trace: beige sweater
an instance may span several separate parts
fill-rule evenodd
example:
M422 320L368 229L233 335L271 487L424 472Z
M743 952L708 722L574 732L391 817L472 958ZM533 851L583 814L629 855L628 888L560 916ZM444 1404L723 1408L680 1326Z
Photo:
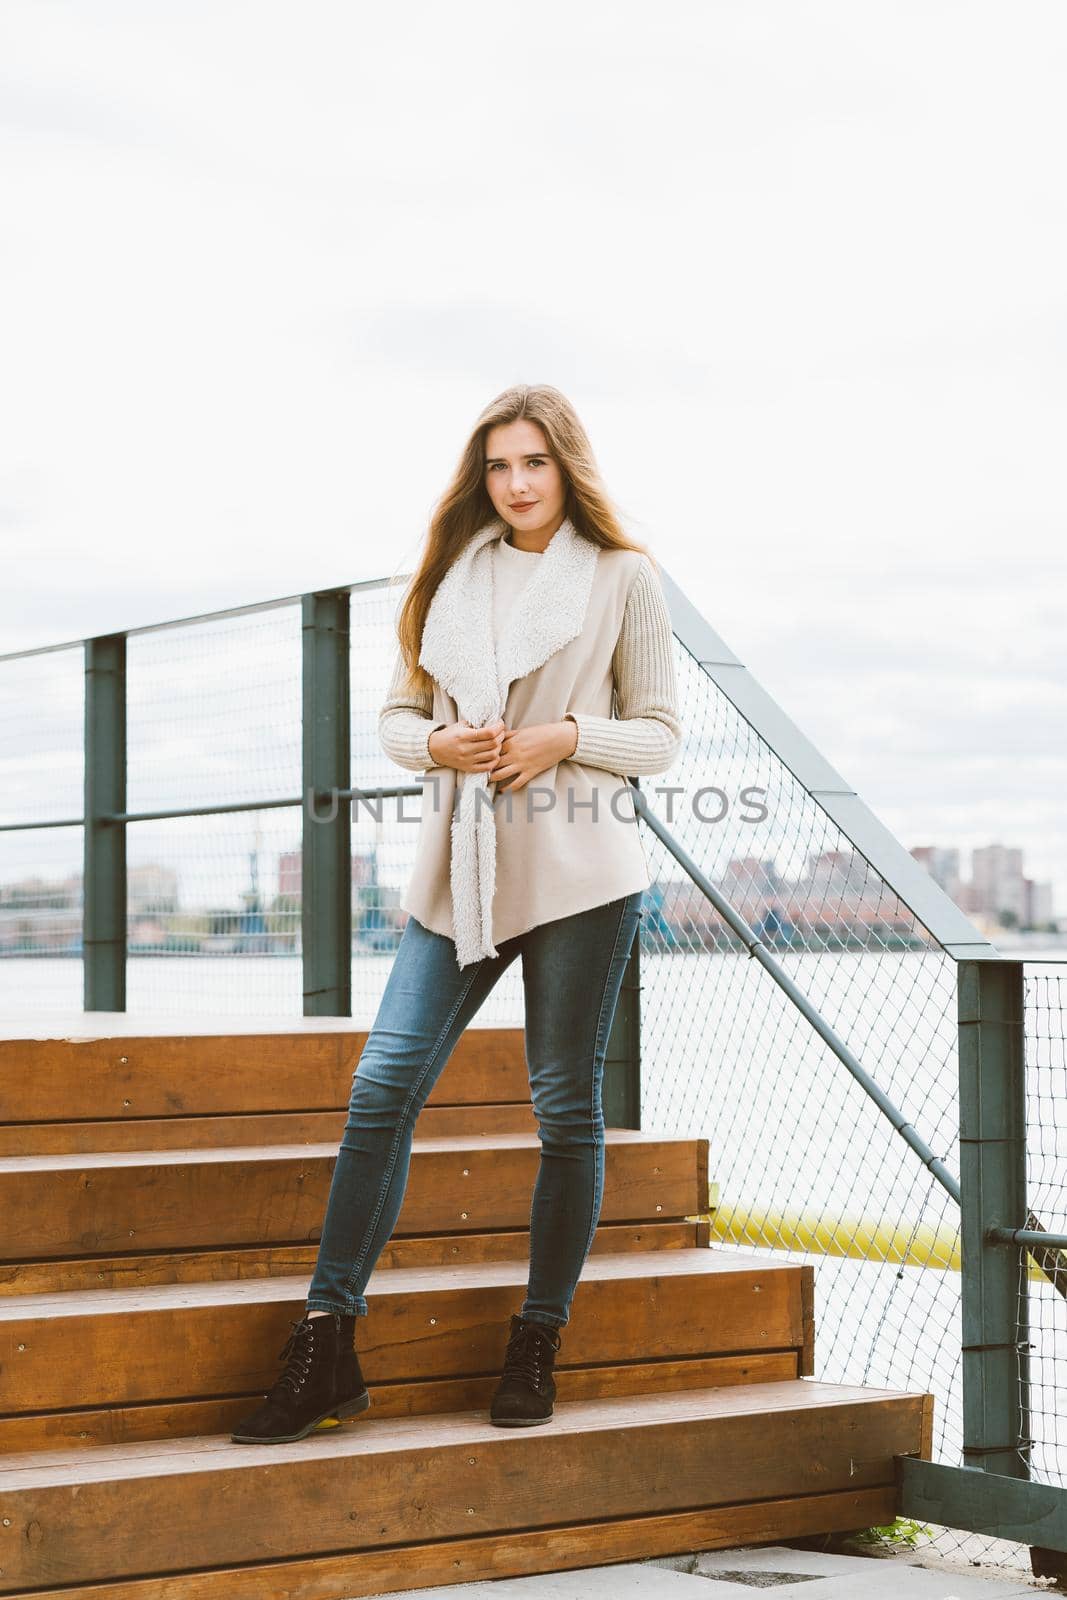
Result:
M631 776L664 773L673 763L681 749L682 727L678 717L672 629L662 587L652 563L642 554L627 597L620 634L612 659L618 717L605 717L575 710L563 713L579 725L578 743L571 760ZM379 716L379 743L394 762L410 771L422 772L434 768L428 749L429 734L446 724L432 717L432 695L409 692L401 655L398 650L392 677ZM529 552L514 551L520 559Z
M626 777L666 773L683 745L675 679L672 630L665 597L654 567L642 552L600 549L582 631L533 672L510 682L503 720L515 728L570 718L579 726L575 753L537 776L505 804L506 790L496 799L496 881L492 911L492 936L497 944L532 927L604 903L651 884L648 860ZM459 720L455 703L435 679L432 694L413 690L399 652L378 721L381 746L399 766L426 776L415 866L400 906L432 930L454 938L450 876L450 821L465 774L434 764L427 747L431 731ZM497 548L495 561L532 564L543 557Z
M503 639L505 625L515 602L522 590L530 580L543 557L543 553L524 550L512 545L505 536L498 540L494 548L493 602L493 621L494 637L498 658Z

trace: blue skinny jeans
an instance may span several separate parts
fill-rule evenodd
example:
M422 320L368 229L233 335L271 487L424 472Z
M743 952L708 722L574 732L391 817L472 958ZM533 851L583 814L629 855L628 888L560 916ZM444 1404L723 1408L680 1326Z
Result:
M415 1122L462 1033L506 968L521 954L525 1005L525 1047L541 1156L532 1198L528 1289L520 1315L558 1329L568 1322L572 1297L598 1223L604 1184L604 1123L601 1101L604 1055L627 961L643 910L644 890L544 924L497 944L498 953L459 969L454 942L408 917L373 1025L353 1076L348 1117L337 1158L305 1309L366 1315L366 1283L396 1224L407 1184Z

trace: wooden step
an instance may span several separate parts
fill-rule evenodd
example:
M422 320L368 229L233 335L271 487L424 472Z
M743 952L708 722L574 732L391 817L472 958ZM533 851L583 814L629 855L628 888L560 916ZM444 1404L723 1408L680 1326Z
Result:
M189 1247L309 1241L319 1237L338 1149L324 1145L11 1157L0 1159L0 1260L28 1260ZM476 1140L461 1138L416 1141L397 1234L478 1232L527 1226L540 1146L536 1135L503 1134ZM602 1218L606 1221L667 1220L702 1215L707 1201L707 1141L663 1138L621 1130L608 1131Z
M312 1274L317 1259L318 1243L291 1245L247 1245L211 1250L173 1250L155 1254L76 1257L39 1261L0 1262L0 1301L16 1295L107 1288L136 1288L149 1285ZM529 1230L508 1229L490 1233L398 1237L388 1241L379 1258L378 1267L450 1265L481 1261L526 1260L529 1249ZM708 1245L710 1233L708 1221L689 1221L600 1223L591 1244L593 1253L681 1249Z
M77 1594L77 1586L186 1573L186 1582L93 1589L94 1600L194 1600L354 1596L442 1581L580 1564L553 1551L574 1549L574 1529L607 1524L615 1531L594 1559L611 1559L622 1543L629 1557L662 1552L663 1521L683 1512L689 1518L683 1549L721 1541L723 1527L758 1517L764 1540L783 1537L776 1509L792 1535L839 1526L845 1497L868 1494L867 1507L892 1516L895 1456L930 1452L931 1396L819 1383L804 1379L561 1403L549 1425L527 1429L494 1429L481 1411L422 1417L366 1417L289 1445L237 1445L218 1435L0 1458L0 1593ZM516 1536L527 1541L524 1558L512 1554Z
M225 1600L347 1600L504 1577L528 1576L692 1552L774 1543L892 1523L896 1491L892 1485L872 1488L625 1519L408 1545L398 1550L387 1549L216 1569L191 1576L135 1579L32 1591L32 1600Z
M5 1379L0 1416L0 1452L46 1447L64 1437L102 1443L149 1429L170 1436L232 1427L279 1374L278 1354L305 1303L306 1277L20 1297L0 1303L0 1369ZM811 1266L731 1252L695 1249L590 1258L579 1282L557 1367L578 1380L573 1397L775 1379L811 1371ZM469 1409L488 1400L502 1361L510 1314L520 1309L527 1281L526 1262L377 1270L367 1288L371 1314L357 1323L357 1347L378 1415Z
M172 1018L146 1019L121 1013L82 1013L47 1020L39 1030L16 1018L0 1021L0 1081L4 1084L3 1123L68 1123L265 1112L328 1111L348 1107L353 1075L370 1027L346 1018L305 1018L267 1025L244 1018L206 1018L183 1021L179 1029ZM530 1099L522 1029L469 1026L461 1036L429 1099L430 1106L525 1103Z
M399 1550L386 1549L217 1569L192 1576L135 1579L32 1591L33 1600L236 1600L346 1600L496 1578L582 1569L675 1554L769 1543L889 1524L895 1516L895 1487L887 1486L616 1520L407 1545Z
M136 1150L218 1148L248 1145L339 1143L347 1121L347 1109L326 1111L231 1114L202 1117L138 1118L125 1121L42 1122L0 1124L0 1156ZM419 1137L478 1137L495 1133L535 1131L536 1123L530 1102L492 1105L425 1106L417 1122Z

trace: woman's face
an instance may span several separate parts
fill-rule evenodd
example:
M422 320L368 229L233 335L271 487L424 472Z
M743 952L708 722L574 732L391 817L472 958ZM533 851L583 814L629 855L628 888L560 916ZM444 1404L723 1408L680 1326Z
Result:
M507 524L525 537L522 542L528 546L548 541L563 521L566 485L558 464L548 451L546 438L539 425L526 418L489 428L485 441L485 481L490 498L497 513Z

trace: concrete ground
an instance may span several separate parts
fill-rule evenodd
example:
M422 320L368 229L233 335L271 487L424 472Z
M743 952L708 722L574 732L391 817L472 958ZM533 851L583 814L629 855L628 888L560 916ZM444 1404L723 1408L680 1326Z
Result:
M739 1600L756 1591L770 1591L782 1600L1024 1600L1034 1600L1035 1594L1059 1592L1022 1570L981 1571L915 1553L881 1558L825 1553L779 1546L762 1546L503 1580L484 1581L403 1592L419 1600Z

